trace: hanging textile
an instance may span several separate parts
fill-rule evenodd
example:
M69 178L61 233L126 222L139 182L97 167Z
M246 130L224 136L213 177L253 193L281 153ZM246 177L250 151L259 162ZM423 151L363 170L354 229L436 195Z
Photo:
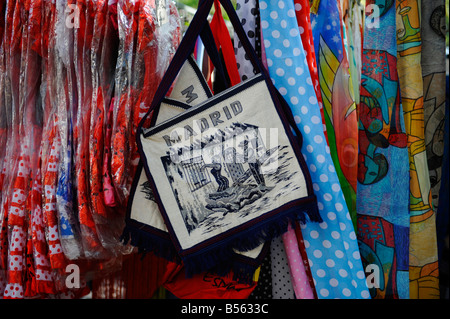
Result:
M236 12L244 29L249 40L258 56L259 58L261 55L260 23L259 10L259 5L257 0L236 0ZM257 72L253 67L246 54L238 37L234 34L234 41L233 41L236 58L238 65L238 70L242 80L245 80L255 75Z
M423 85L421 61L421 50L422 46L420 14L421 0L398 0L396 4L398 72L406 133L408 138L408 144L410 171L410 194L409 198L410 224L410 250L409 263L410 299L425 298L439 298L439 289L436 232L436 217L432 204L431 187L427 159L424 126L424 106Z
M349 0L347 1L341 1L341 5L347 4L349 6L341 11L344 17L345 29L344 27L345 34L344 43L347 49L347 56L349 64L349 70L351 75L352 85L354 92L354 98L358 109L360 101L360 94L359 89L361 78L362 41L363 39L363 20L365 7L360 0Z
M56 38L54 42L55 49L52 57L57 61L55 67L56 71L54 85L55 85L54 92L58 101L57 118L61 143L61 148L58 171L58 179L56 193L56 206L59 223L60 240L62 248L66 257L70 260L79 259L83 254L77 217L74 213L74 189L72 173L74 165L73 160L73 132L74 100L69 92L66 88L73 87L74 83L73 74L74 69L73 60L74 52L71 44L73 41L73 32L71 29L64 27L65 20L65 4L62 2L56 2L56 11L57 17L55 25L56 31ZM37 27L36 33L41 33L40 27Z
M100 259L106 257L107 252L103 249L93 217L89 199L89 178L88 173L89 167L89 137L91 106L90 100L92 93L89 61L91 56L85 52L89 50L92 31L92 20L89 18L92 13L90 6L86 5L85 1L77 1L80 17L80 27L74 29L74 70L76 82L77 94L77 105L75 106L74 113L73 141L74 145L76 191L78 210L78 218L84 254L90 258L95 258Z
M346 49L343 43L343 34L344 28L337 0L321 0L319 5L317 14L311 13L311 19L312 31L319 79L324 111L324 115L327 128L327 133L331 154L352 220L356 221L356 193L358 152L357 115L356 106Z
M408 163L405 131L403 121L396 62L395 11L394 1L390 1L373 20L366 18L364 33L359 112L359 158L357 204L358 218L358 238L360 242L360 249L365 265L374 264L383 275L380 279L379 287L371 287L372 298L400 298L404 299L409 297L408 278L409 223L408 202L409 175L406 163ZM375 28L375 18L379 24ZM366 3L367 8L373 3ZM371 12L370 7L366 11Z
M258 282L255 288L249 296L248 299L272 299L272 281L271 262L270 249L269 249L261 264L258 278Z
M305 52L308 66L316 95L321 112L322 116L322 120L324 132L328 144L328 136L326 130L326 125L324 112L323 105L322 94L320 88L319 78L313 37L311 25L310 11L310 7L309 0L294 0L296 16L303 47Z
M186 277L183 267L175 263L170 263L166 270L168 274L164 280L164 287L171 293L178 298L183 299L247 299L254 290L259 279L259 271L256 271L253 277L253 282L241 282L235 279L233 271L221 276L214 273L206 272L195 275L189 278Z
M309 275L305 268L305 263L309 268L308 261L303 259L300 249L304 250L304 246L299 249L299 242L297 238L297 235L291 224L288 225L288 230L282 237L287 257L288 257L291 276L292 285L297 299L315 299L314 289L314 285L311 285Z
M445 26L444 22L445 10L445 5L443 0L436 1L422 1L421 6L421 11L422 53L421 60L423 80L424 113L425 133L425 141L433 207L437 215L436 225L437 229L438 253L440 279L442 276L442 272L446 272L448 277L448 270L442 266L443 252L445 245L445 238L448 227L448 201L447 196L441 197L440 194L445 187L446 182L448 186L448 172L446 176L444 166L449 164L444 160L446 143L448 148L448 139L444 135L449 132L445 128L446 119L448 123L448 109L446 112L446 74L445 41ZM440 281L441 291L441 297L445 292L445 286Z
M291 276L284 244L281 237L277 237L272 240L271 245L271 270L272 290L271 294L273 299L296 299L291 278Z
M277 281L282 281L289 282L289 277L291 281L288 286L294 290L294 296L299 299L312 299L316 297L314 286L312 282L312 277L309 270L306 274L305 268L309 269L308 262L303 241L299 241L297 237L298 235L290 223L287 232L282 237L283 246L283 254L277 254L274 258L278 258L277 265L278 271L272 274ZM268 68L264 45L261 47L262 61L267 70ZM276 289L278 285L277 292L282 287L286 286L285 282L282 286L280 283L272 288ZM272 249L277 249L278 245L275 241L271 242ZM295 223L294 223L295 230L299 226ZM263 34L259 35L263 40ZM286 275L279 275L284 272Z
M450 162L449 158L450 138L449 139L450 125L449 115L450 113L450 101L449 78L447 75L446 108L446 112L444 134L444 139L445 143L444 148L442 174L442 181L440 189L439 207L437 213L437 226L438 248L439 264L440 286L441 298L449 298L449 280L450 276L449 271L449 228L450 224L449 222L450 214L448 192L449 194L449 168Z
M183 30L176 2L163 0L0 0L0 299L59 299L89 297L96 299L188 298L217 299L448 299L448 234L449 230L448 171L449 92L445 48L445 0L236 0L236 15L229 0L200 0L198 8L205 27L186 33L194 53L183 66L176 79L173 70L183 64L179 61L166 72L181 40ZM188 116L236 92L229 87L235 85L242 97L262 78L270 91L267 99L259 92L250 98L276 102L278 113L289 117L289 124L282 123L302 167L295 172L305 172L307 193L318 203L311 215L293 215L260 237L243 237L212 255L209 244L241 235L242 225L225 231L217 227L238 216L252 233L256 226L243 220L253 215L252 206L265 202L253 197L240 202L251 215L229 214L229 197L219 197L228 180L228 189L266 190L271 179L252 166L229 165L227 154L221 157L221 174L215 165L200 167L188 163L169 165L168 185L146 174L159 175L160 156L144 168L136 137L141 128L171 124L167 119ZM186 190L176 185L175 198L191 193L210 194L203 215L187 213L188 218L173 223L165 189L177 174L186 182ZM254 103L256 112L249 112L242 101L243 110L217 105L222 123L237 114L264 123L275 118L262 111L266 103ZM174 85L164 82L165 93L153 98L165 73L173 75ZM71 270L79 271L79 289L67 282ZM165 98L157 112L147 113L157 98ZM285 175L276 173L276 187L281 188ZM228 17L237 31L230 37L227 26ZM207 114L204 118L220 128L218 119ZM215 8L209 24L207 16L214 1ZM186 226L187 236L172 227ZM192 245L179 237L199 240ZM244 158L250 146L243 143ZM229 14L222 15L221 2ZM189 250L195 245L202 253Z
M278 90L289 104L297 124L303 136L302 152L305 157L311 176L323 222L315 225L304 224L301 228L305 245L318 298L370 298L366 283L351 217L347 208L335 169L330 154L330 149L326 144L320 110L310 76L301 41L293 1L279 1L283 4L278 6L278 1L271 1L260 1L261 25L268 67L271 78Z
M223 19L221 8L218 0L214 0L214 5L215 11L212 19L210 23L210 26L213 34L217 49L222 51L222 53L227 71L230 81L230 85L233 86L241 82L241 81L237 66L236 58L234 54L233 44L230 37L224 18Z

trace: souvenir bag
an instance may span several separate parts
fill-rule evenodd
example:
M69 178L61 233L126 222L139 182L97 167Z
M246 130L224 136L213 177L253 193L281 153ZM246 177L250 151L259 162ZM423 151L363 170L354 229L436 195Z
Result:
M184 264L187 275L230 266L230 261L237 251L250 251L259 247L265 242L285 232L289 221L321 221L311 183L300 149L302 137L285 102L278 94L248 41L229 0L220 0L227 12L235 30L259 74L204 101L158 124L154 123L163 100L184 62L194 48L196 38L203 28L213 1L205 0L200 5L157 91L148 114L152 113L152 127L144 129L141 124L138 129L137 143L148 182L162 217L161 227L166 227L175 253ZM153 245L159 239L154 228L128 218L123 240L130 239L139 246ZM196 96L189 90L183 95L190 99ZM180 105L189 103L175 102Z
M162 256L172 260L176 260L169 234L157 205L141 162L138 166L136 177L130 191L130 200L127 209L127 223L141 223L153 229L153 235L159 237L152 245L148 242L144 245L139 242L140 236L132 236L131 244L139 247L141 251L151 250L158 256ZM170 98L165 98L156 116L155 124L168 119L184 111L187 107L191 107L212 97L211 92L206 81L193 57L189 56L179 73L175 84L171 90ZM228 282L227 287L234 287L230 290L226 288L226 293L231 294L236 292L241 298L243 293L238 293L245 287L248 295L254 287L253 279L255 270L260 265L268 250L268 245L262 244L250 252L236 252L231 259L231 268L241 270L235 275L224 274L230 269L223 268L224 276L220 280L224 282ZM197 290L194 295L214 297L223 296L224 292L218 287L217 291L210 284L202 283L202 277L186 278L180 273L183 266L169 267L164 276L171 280L163 280L167 289L176 295L188 296L193 294L189 290ZM225 81L224 69L215 46L213 36L208 24L206 24L200 35L203 42L208 43L208 54L210 58L217 66L216 75ZM244 281L239 287L229 279ZM128 243L127 227L123 237ZM218 282L216 276L213 282ZM185 92L190 92L189 97ZM186 103L178 103L181 101ZM205 276L211 275L201 274Z

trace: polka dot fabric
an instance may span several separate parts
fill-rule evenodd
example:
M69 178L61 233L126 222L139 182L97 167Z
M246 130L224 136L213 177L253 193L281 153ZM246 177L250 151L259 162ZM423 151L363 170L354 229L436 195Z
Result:
M250 42L258 55L260 55L260 34L258 0L236 0L236 12L238 16ZM243 47L237 35L234 35L234 47L238 69L240 75L242 80L245 80L253 76L258 72L253 68L252 64L247 56Z
M302 151L310 171L315 193L318 199L318 206L323 220L322 224L308 223L301 227L309 263L312 273L317 294L319 299L344 298L353 299L370 298L355 233L339 182L324 135L321 115L300 37L293 0L262 0L260 4L261 27L266 58L270 75L275 86L284 97L292 111L296 122L303 135Z
M298 242L295 232L291 225L289 224L287 232L282 235L282 237L290 269L292 281L293 288L297 299L315 299L315 297L309 282L309 279L306 272L304 262L300 253Z
M262 261L260 268L260 272L257 285L256 287L250 295L248 299L272 299L272 279L271 260L270 249L269 251Z
M295 299L295 295L293 287L291 280L291 275L288 263L287 257L282 238L278 237L272 240L270 250L271 257L272 285L272 299Z

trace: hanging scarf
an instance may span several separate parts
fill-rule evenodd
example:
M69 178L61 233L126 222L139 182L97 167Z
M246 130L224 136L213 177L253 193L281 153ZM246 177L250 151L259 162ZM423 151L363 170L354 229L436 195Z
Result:
M303 49L298 28L293 1L282 1L284 5L280 8L277 1L260 1L261 25L269 72L276 87L289 104L297 124L303 136L302 152L309 167L323 222L319 224L306 224L301 227L306 250L310 263L313 278L315 279L318 298L370 298L366 283L351 217L347 208L339 182L325 138L320 111Z
M372 298L408 298L408 255L409 239L408 188L408 184L406 137L404 129L397 72L395 32L395 7L392 0L380 13L378 28L367 23L376 23L366 17L366 27L365 25L362 64L362 81L360 89L359 124L359 162L357 202L358 218L358 236L362 258L365 264L375 264L383 275L377 287L371 287Z
M17 117L17 134L15 142L17 143L14 149L16 156L12 159L10 168L12 172L12 176L9 206L7 212L8 226L8 248L7 259L6 286L2 296L6 299L22 299L24 296L24 283L22 274L24 270L26 246L27 239L26 232L27 228L26 221L27 209L26 200L28 195L30 171L30 155L31 137L28 131L31 125L26 127L27 120L32 118L32 109L26 105L21 97L26 89L20 81L13 81L13 96L14 105L12 107ZM11 48L15 54L19 57L19 61L16 60L19 72L24 72L28 64L19 62L22 55L27 58L27 32L22 32L22 28L27 25L26 19L28 11L24 4L17 2L14 11L13 23L14 23L12 36L15 38Z
M94 221L90 204L89 178L88 174L89 168L89 141L91 102L92 91L90 73L90 55L87 54L89 44L92 37L92 18L91 20L92 9L85 1L77 0L77 5L79 9L79 28L74 28L74 59L77 94L77 104L74 110L74 120L73 135L75 166L75 176L77 204L78 217L83 249L85 256L89 258L105 258L106 252L101 243Z
M270 251L271 260L272 290L271 294L273 299L295 299L295 294L293 286L291 279L291 275L287 257L283 241L281 237L277 237L272 240L271 245L271 253Z
M92 214L95 221L99 236L103 245L112 250L114 246L114 237L107 233L108 228L113 229L103 225L108 223L108 212L104 203L103 192L101 191L103 156L104 131L106 107L105 102L108 98L106 88L102 86L104 79L100 73L102 48L101 41L105 36L105 22L107 10L107 1L94 1L91 16L94 21L93 29L92 33L97 35L91 39L93 43L84 49L90 54L90 60L85 62L90 64L92 88L90 99L91 107L89 115L90 116L89 141L89 168L88 172L89 178L89 188L91 193L89 197L92 210Z
M6 155L6 148L8 140L9 122L9 116L5 101L6 99L4 95L5 91L6 83L5 56L3 36L4 36L6 27L3 22L5 20L6 2L2 2L0 5L0 13L2 21L0 24L0 94L0 291L4 291L6 283L5 272L1 256L3 251L7 250L7 246L4 240L5 236L4 231L2 231L4 223L7 222L4 219L4 212L2 212L2 202L4 186L4 180L7 162L5 155Z
M231 87L241 82L240 77L238 70L232 42L226 25L224 20L222 14L221 8L218 0L215 0L214 3L215 12L211 21L210 26L213 34L217 49L219 50L221 49L230 81Z
M251 299L272 299L272 283L271 262L270 249L269 249L261 264L258 279L257 285L248 298Z
M132 73L134 58L133 52L135 44L135 39L138 26L139 2L119 0L117 4L117 11L119 35L120 40L116 71L115 86L115 102L113 118L113 124L111 140L111 174L118 201L123 204L127 196L127 190L128 178L126 171L130 164L132 143L127 143L131 133L132 118L133 96L134 93L132 77L134 73Z
M236 12L246 33L249 40L258 56L261 56L261 45L260 34L261 34L259 22L259 5L257 0L237 0L236 5ZM242 80L245 80L257 73L246 55L239 38L235 34L234 39L234 47L238 70Z
M309 268L308 260L303 258L301 252L300 254L300 249L304 249L304 247L299 248L299 242L296 233L291 224L288 225L288 230L282 237L287 257L288 257L290 270L292 281L292 285L297 299L316 299L314 287L310 280L309 273L306 272L305 265Z
M442 174L442 181L440 189L439 207L437 213L437 229L438 243L439 265L441 294L441 298L448 297L449 289L449 265L448 261L449 251L449 245L447 240L449 237L449 219L450 215L449 210L449 199L447 195L449 192L449 181L450 177L449 170L449 143L450 122L449 118L450 110L450 95L448 77L447 75L447 90L446 113L445 121L444 138L445 143L444 148Z
M341 15L338 6L337 0L325 0L320 2L317 14L311 14L311 19L313 38L322 97L329 144L333 160L352 220L356 221L356 186L358 141L356 104L354 100L354 94L347 56L346 49L343 44L343 25Z
M74 202L72 169L74 164L72 154L73 140L72 131L72 120L74 108L74 104L70 90L66 89L73 87L73 79L72 75L73 67L73 51L70 44L73 40L72 30L65 27L65 4L57 1L56 5L55 38L53 43L51 63L55 64L54 68L55 72L51 82L53 87L54 99L57 103L57 107L56 111L58 132L61 142L58 167L58 171L56 195L56 207L58 222L58 229L60 233L60 241L65 257L71 260L80 258L83 254L79 230L78 220L74 211ZM36 32L41 32L38 24Z
M444 129L445 125L446 117L448 122L448 110L446 114L446 89L445 34L443 30L443 18L445 14L445 8L444 1L438 0L436 1L422 1L421 13L422 17L422 57L421 61L423 78L424 98L425 141L430 179L432 196L432 202L434 209L437 214L437 220L438 260L442 260L442 254L445 240L446 226L448 230L448 216L446 221L441 218L446 215L441 213L448 209L448 205L445 205L446 196L440 197L441 185L448 184L448 175L444 176L444 154L445 144L449 142L445 135L449 131ZM440 264L440 273L442 268ZM441 202L443 206L441 210Z
M346 46L349 65L349 70L351 75L352 85L354 92L354 98L358 109L360 101L360 94L359 90L361 79L361 61L362 55L363 23L363 19L365 7L359 0L348 0L346 11L342 11L345 27L343 30L347 32L345 34L344 45L346 42Z
M322 94L320 88L318 69L314 45L313 35L311 25L310 11L310 7L309 0L294 0L296 15L299 28L299 32L301 36L302 44L305 51L307 62L309 69L313 85L321 112L322 116L322 121L324 129L324 133L328 144L328 136L326 131L326 127L325 116L323 107Z
M398 72L406 133L408 138L408 144L410 171L410 194L409 198L410 226L410 248L409 265L410 299L427 298L439 298L439 289L436 229L436 218L432 202L431 189L426 150L424 127L424 106L423 85L421 61L421 49L422 45L420 16L421 0L398 0L396 4Z
M444 1L435 1L433 2L422 2L422 30L423 34L422 51L422 67L424 86L425 139L431 187L433 206L437 215L437 220L438 260L442 260L445 243L445 235L448 231L448 214L444 214L446 207L446 195L442 196L443 190L448 189L448 181L441 187L441 181L446 181L448 176L448 162L447 165L447 171L443 167L445 152L445 143L448 150L448 135L446 139L444 134L448 133L448 109L445 109L445 86L446 82L445 73L445 62L444 45L445 37L442 27L443 16L445 11ZM442 267L440 262L440 273L447 272L445 267ZM445 288L441 288L441 297L445 292ZM442 202L443 209L439 208ZM447 124L447 130L443 128Z

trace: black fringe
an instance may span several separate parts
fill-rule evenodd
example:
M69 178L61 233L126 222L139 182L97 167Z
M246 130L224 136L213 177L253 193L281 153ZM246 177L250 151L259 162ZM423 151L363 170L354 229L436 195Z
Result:
M189 254L181 258L178 254L173 244L170 240L166 239L134 227L126 226L121 237L123 243L129 243L138 248L140 252L148 252L152 251L158 256L179 263L182 261L185 267L186 277L190 278L195 275L207 271L222 276L233 270L235 279L247 283L252 282L253 275L258 266L254 264L236 260L234 250L245 252L253 249L264 243L282 235L287 231L289 223L298 222L305 224L308 220L312 222L322 222L317 206L317 202L315 200L300 207L293 207L280 213L283 216L279 218L273 218L263 221L236 234L222 242L215 243L195 253Z
M138 228L126 225L120 238L120 241L125 245L129 243L133 246L138 248L138 252L144 254L149 252L153 252L157 256L179 264L182 262L173 244L170 240L161 237L150 233Z

